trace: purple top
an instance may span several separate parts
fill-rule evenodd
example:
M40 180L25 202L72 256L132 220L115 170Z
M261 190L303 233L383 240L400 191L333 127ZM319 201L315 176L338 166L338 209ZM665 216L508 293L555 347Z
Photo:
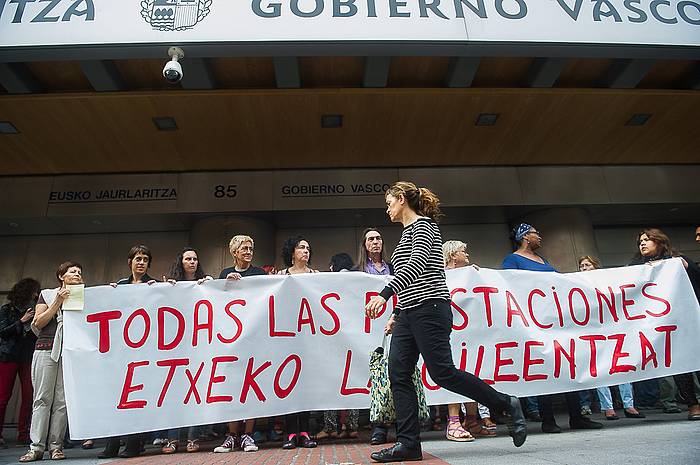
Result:
M365 272L370 274L377 275L390 275L391 271L388 265L385 261L382 261L382 269L378 271L372 262L368 262L365 267Z

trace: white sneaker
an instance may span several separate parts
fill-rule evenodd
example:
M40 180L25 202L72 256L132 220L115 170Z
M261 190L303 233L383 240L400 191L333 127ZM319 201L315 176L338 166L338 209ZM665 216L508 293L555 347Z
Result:
M227 435L225 440L222 445L215 448L214 451L216 453L227 453L232 451L235 447L235 440L233 436L229 435Z
M244 433L241 437L241 447L244 452L254 452L259 450L259 449L252 437Z
M160 446L162 446L166 444L167 443L167 439L163 438L157 438L153 440L153 445Z

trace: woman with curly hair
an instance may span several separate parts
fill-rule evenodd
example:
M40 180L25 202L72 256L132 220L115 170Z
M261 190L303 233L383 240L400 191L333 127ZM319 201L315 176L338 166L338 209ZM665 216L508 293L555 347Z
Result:
M286 266L285 269L278 271L277 275L287 275L309 273L318 273L318 270L310 268L312 251L308 241L302 235L287 238L283 245L281 256Z
M30 327L34 314L34 307L40 291L40 283L33 278L24 278L14 285L7 296L8 302L0 307L0 447L6 447L2 432L7 404L12 394L17 374L21 384L21 401L18 422L17 445L29 445L29 422L31 410L33 392L31 378L31 365L36 339Z
M286 266L285 269L278 271L277 275L289 275L309 273L319 273L310 267L312 251L308 241L301 235L288 238L283 244L281 256ZM316 441L312 440L309 434L309 426L310 412L306 411L286 415L285 420L287 432L287 440L283 443L282 448L287 450L291 450L298 447L309 448L313 448L317 447Z

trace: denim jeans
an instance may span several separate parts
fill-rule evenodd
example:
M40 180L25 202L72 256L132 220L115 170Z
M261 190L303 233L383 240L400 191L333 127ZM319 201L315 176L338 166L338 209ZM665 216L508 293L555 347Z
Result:
M629 383L618 385L623 404L623 408L627 409L634 407L634 402L632 385ZM611 392L609 387L599 387L597 390L601 405L601 410L613 410L613 404Z

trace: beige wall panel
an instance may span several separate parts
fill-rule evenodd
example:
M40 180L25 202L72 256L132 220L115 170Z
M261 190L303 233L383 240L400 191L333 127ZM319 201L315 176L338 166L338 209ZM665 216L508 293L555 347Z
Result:
M177 206L177 196L178 176L174 174L134 174L130 175L57 176L54 180L51 194L49 201L47 215L52 216L65 216L95 214L131 214L135 208L141 213L165 213L176 212ZM79 200L75 200L75 192L83 193Z
M280 171L275 174L274 189L274 209L279 210L352 208L376 208L384 205L384 191L397 180L397 169L347 169L345 170L332 170Z
M70 236L36 236L31 238L27 255L23 274L33 276L41 282L44 288L56 287L58 284L55 276L55 272L59 264L67 260L73 260L81 263L86 284L91 285L101 284L105 282L105 271L107 259L105 253L107 246L108 239L106 235L74 235Z
M408 168L399 170L399 179L413 182L420 186L425 186L435 191L440 198L443 205L449 206L509 205L522 203L522 195L519 183L518 173L515 168L504 168L498 167L480 168Z
M692 166L664 166L660 169L656 166L602 167L604 172L610 196L610 201L614 203L654 203L677 202L681 203L697 201L700 197L700 166L694 165Z
M607 191L602 167L522 167L517 169L519 180L523 195L523 203L531 205L584 204L604 204L610 201Z
M500 269L503 258L512 251L511 243L509 237L508 224L473 224L471 225L446 225L441 227L441 232L443 241L454 240L460 240L467 243L467 250L470 255L471 262L483 267L495 269Z
M189 213L237 211L264 211L273 209L273 174L269 172L231 172L227 173L183 173L178 176L178 197L177 208L179 212Z

